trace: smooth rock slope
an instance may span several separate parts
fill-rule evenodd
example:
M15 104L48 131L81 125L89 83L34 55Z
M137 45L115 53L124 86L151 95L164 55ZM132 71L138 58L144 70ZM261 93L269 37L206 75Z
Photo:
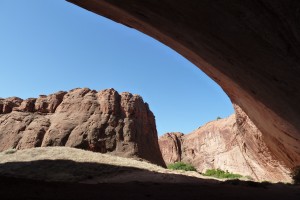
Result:
M165 166L162 156L159 149L155 118L148 105L139 95L133 95L127 92L119 93L113 89L107 89L98 92L87 88L80 88L65 92L61 91L47 96L43 95L36 99L32 98L25 100L15 97L0 100L0 152L9 148L24 149L36 147L59 146L73 147L98 152L111 154L126 157L132 157L144 159L158 165Z

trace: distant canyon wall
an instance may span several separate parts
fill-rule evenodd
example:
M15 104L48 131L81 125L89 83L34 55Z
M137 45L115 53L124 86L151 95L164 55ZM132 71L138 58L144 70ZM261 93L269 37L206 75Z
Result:
M208 123L189 134L185 135L181 133L167 133L159 138L159 144L164 160L168 164L180 161L192 164L201 172L204 172L208 169L220 169L246 176L250 176L255 180L261 181L265 180L277 182L290 182L291 179L289 175L290 171L270 150L266 144L264 136L257 128L245 113L239 106L234 105L235 113L227 118L217 120Z

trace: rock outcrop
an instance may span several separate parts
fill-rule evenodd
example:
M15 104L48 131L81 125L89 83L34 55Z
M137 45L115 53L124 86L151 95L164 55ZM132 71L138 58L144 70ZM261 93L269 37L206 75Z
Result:
M42 95L36 99L32 98L25 100L18 98L9 98L0 100L0 106L1 110L0 119L0 152L10 148L23 149L36 147L57 146L66 146L126 157L131 157L140 158L165 167L159 148L154 114L150 110L148 104L143 101L142 97L125 92L120 94L113 89L108 89L97 92L97 91L85 88L81 89L74 89L68 92L60 92L46 96Z
M169 164L181 161L182 159L182 146L183 142L184 134L179 132L174 132L170 133L167 133L159 137L159 144L162 155L164 160L166 164Z
M283 163L279 162L275 155L270 151L265 142L262 134L242 110L242 109L235 105L236 114L231 115L227 118L214 121L208 123L189 134L185 135L178 133L167 133L159 138L159 143L164 160L168 164L180 161L193 164L200 172L204 172L208 169L221 169L251 177L255 180L265 180L277 182L287 182L291 181L289 174L289 170Z
M13 108L16 107L20 106L23 100L21 98L15 97L9 97L11 98L3 99L1 97L0 102L0 114L4 114L12 112Z

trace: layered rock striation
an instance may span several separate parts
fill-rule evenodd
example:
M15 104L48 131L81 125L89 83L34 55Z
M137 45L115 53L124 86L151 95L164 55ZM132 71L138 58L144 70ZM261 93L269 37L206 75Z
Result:
M65 92L61 91L47 96L43 95L36 99L32 98L25 100L16 97L4 99L0 99L0 152L10 148L23 149L36 147L59 146L67 146L125 157L129 157L140 158L162 166L165 166L162 156L159 149L155 118L148 105L139 95L133 95L127 92L119 93L113 89L107 89L98 92L87 88L80 88Z
M210 122L201 127L189 134L185 135L181 133L167 133L159 138L159 143L162 154L166 164L168 164L180 161L192 164L196 167L199 172L204 172L208 169L221 169L251 177L255 180L261 181L265 180L277 182L289 182L291 181L289 168L286 167L266 145L264 136L257 128L243 111L241 108L235 105L235 109L236 113L226 118Z

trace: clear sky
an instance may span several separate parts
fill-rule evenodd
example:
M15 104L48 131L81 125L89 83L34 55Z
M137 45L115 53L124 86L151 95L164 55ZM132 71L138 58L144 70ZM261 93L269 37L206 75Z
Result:
M173 50L150 37L139 32L87 11L63 0L0 0L0 97L18 96L22 98L36 97L40 94L50 94L60 90L68 90L79 87L86 87L97 90L109 88L115 88L118 92L128 91L135 94L140 94L149 105L156 117L156 122L159 135L168 132L177 131L188 133L207 122L215 119L219 116L225 117L233 113L233 109L230 100L220 87L195 66Z

